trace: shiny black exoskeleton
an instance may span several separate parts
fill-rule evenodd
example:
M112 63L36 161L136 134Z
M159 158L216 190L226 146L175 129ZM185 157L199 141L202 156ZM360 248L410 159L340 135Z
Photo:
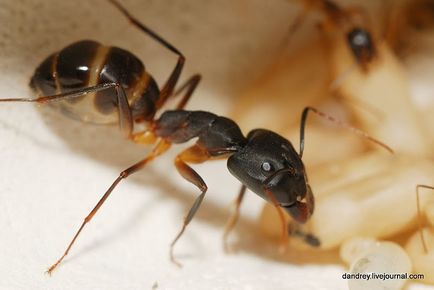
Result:
M89 40L84 40L72 44L46 58L35 71L30 84L40 95L52 95L72 92L80 89L93 87L107 83L118 83L123 89L130 105L133 119L148 120L152 118L156 108L156 104L160 96L160 91L154 78L148 73L140 60L130 52L117 47L105 46L95 41ZM117 95L115 90L107 90L95 93L91 101L89 97L83 96L79 98L69 99L68 101L55 103L64 113L76 119L96 123L111 123L117 119ZM81 105L81 101L86 103Z
M303 223L307 221L313 211L313 196L309 186L303 162L289 141L281 136L271 131L263 129L257 129L250 132L247 137L247 142L244 147L240 149L229 158L227 163L229 171L251 190L266 200L270 201L270 193L284 210L299 222Z
M182 109L185 105L199 83L201 79L201 75L192 75L175 93L175 88L177 84L185 62L185 57L180 51L129 14L127 10L115 0L107 0L117 8L134 26L172 52L178 56L177 62L166 82L160 89L155 80L138 58L130 52L118 47L107 46L91 40L78 41L48 56L36 69L30 81L30 86L40 95L44 96L35 100L29 99L6 99L2 101L49 102L51 106L58 108L68 116L82 121L100 124L107 124L118 122L123 133L130 139L134 139L133 130L136 123L148 123L153 120L155 114L166 102L168 98L183 93L182 99L177 108Z
M302 223L306 222L313 211L313 196L308 184L304 166L299 155L287 139L271 131L263 129L256 129L252 131L245 138L235 121L207 112L178 110L164 112L160 118L155 121L155 135L164 139L171 143L183 143L193 138L198 138L195 146L209 158L218 157L222 155L229 156L227 164L229 170L243 185L263 198L286 210L293 218Z

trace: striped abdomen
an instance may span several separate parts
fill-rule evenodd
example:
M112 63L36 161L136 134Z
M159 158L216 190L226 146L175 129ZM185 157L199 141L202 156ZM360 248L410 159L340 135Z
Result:
M151 119L155 111L155 104L160 94L159 89L155 81L146 71L141 61L128 51L115 47L106 46L94 41L84 40L70 45L59 52L52 54L42 62L36 70L31 80L31 85L40 95L53 95L72 91L83 88L94 86L98 84L117 82L124 88L131 108L134 119ZM116 94L114 88L65 101L52 103L71 117L92 123L111 123L116 122L118 118Z

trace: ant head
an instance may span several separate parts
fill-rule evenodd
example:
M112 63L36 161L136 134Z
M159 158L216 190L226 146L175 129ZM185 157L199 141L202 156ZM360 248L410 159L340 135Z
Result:
M353 27L347 34L347 39L353 54L355 57L358 63L364 65L369 63L375 56L375 47L370 32L360 27Z
M310 188L308 184L304 166L299 155L289 141L276 133L262 129L257 129L250 132L247 137L247 142L245 146L228 159L228 168L230 172L251 190L263 198L281 207L286 211L296 220L302 223L308 220L313 211L313 196Z

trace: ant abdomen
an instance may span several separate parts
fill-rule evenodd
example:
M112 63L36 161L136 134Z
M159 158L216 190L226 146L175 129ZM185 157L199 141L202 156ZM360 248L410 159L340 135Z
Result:
M160 91L155 81L138 58L131 53L121 48L103 45L95 41L83 40L72 44L46 58L36 69L29 85L42 95L52 95L70 92L106 83L118 83L124 90L130 106L133 119L138 120L147 120L152 119L155 109L155 104L159 97ZM88 122L102 124L114 123L118 121L118 105L116 89L89 93L93 96L82 96L51 103L55 107L70 117Z

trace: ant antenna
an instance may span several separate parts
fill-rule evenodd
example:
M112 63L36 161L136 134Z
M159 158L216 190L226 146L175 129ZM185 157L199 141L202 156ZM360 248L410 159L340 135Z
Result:
M323 118L351 131L356 134L377 144L382 147L388 151L392 154L394 154L394 152L390 147L361 130L351 126L327 114L312 107L306 107L303 111L301 119L300 134L300 151L299 155L301 159L303 154L304 148L304 134L305 128L308 112L311 111Z

